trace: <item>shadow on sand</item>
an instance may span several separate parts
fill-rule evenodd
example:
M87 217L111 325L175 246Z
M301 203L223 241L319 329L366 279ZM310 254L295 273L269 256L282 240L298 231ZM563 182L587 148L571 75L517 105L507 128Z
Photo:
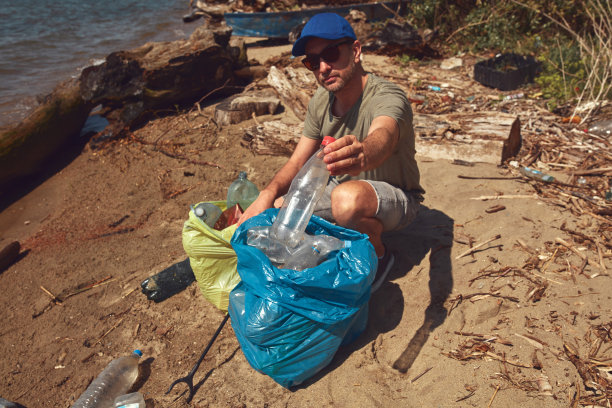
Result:
M430 303L426 309L423 322L402 353L393 364L393 368L403 373L409 370L434 329L442 324L448 315L444 305L453 288L451 252L453 242L454 220L440 211L422 206L416 220L409 226L402 230L386 233L383 237L386 246L394 252L396 260L388 279L395 280L410 273L429 253L429 279ZM371 342L381 333L391 331L401 323L404 307L404 295L398 284L386 281L370 299L368 326L365 331L355 342L340 348L330 365L307 381L304 386L316 381L339 366L350 354Z

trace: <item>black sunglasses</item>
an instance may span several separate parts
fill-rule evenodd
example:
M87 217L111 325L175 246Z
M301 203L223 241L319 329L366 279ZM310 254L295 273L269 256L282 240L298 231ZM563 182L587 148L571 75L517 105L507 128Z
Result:
M340 55L339 46L343 44L351 43L355 41L349 38L337 43L329 45L322 50L319 54L314 54L308 55L301 61L308 70L313 71L319 69L321 59L327 63L333 63L337 61Z

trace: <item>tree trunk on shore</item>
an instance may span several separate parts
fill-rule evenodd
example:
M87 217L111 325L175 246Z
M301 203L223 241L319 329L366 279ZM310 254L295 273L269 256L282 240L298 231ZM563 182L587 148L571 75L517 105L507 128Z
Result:
M148 43L136 49L111 53L103 64L85 69L81 76L81 90L84 98L96 105L101 104L106 117L111 123L112 133L120 133L122 129L137 126L161 111L168 111L197 102L207 95L222 96L234 93L239 89L234 71L246 65L246 50L243 42L230 43L231 29L224 25L212 30L202 26L195 30L188 40L158 43Z
M61 84L21 123L8 130L0 130L0 188L6 187L15 180L32 174L41 168L45 160L57 152L66 141L79 134L93 107L100 105L102 114L109 120L109 125L100 134L100 139L120 136L124 130L141 124L153 116L165 112L175 112L177 108L187 106L211 96L218 97L225 96L243 90L234 72L247 65L246 49L243 41L234 40L230 43L231 29L224 25L212 29L202 26L195 30L189 39L171 42L149 43L133 50L116 52L109 55L103 64L86 68L78 79Z
M14 180L38 171L46 159L58 152L63 144L69 139L79 134L93 106L91 102L87 102L81 97L78 80L71 80L58 85L33 112L17 126L0 132L0 187L4 187Z

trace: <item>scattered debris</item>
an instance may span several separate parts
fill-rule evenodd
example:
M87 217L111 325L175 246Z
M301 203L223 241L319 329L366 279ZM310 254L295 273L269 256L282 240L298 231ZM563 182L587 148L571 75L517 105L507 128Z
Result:
M440 68L445 70L449 70L460 67L463 65L463 61L461 58L457 57L451 57L443 60L440 64Z
M476 245L463 253L457 256L455 259L459 259L465 256L473 253L480 248L486 245L491 242L501 238L501 234L497 234L497 235L481 243Z
M493 213L501 211L506 209L507 208L503 205L496 205L491 207L490 207L485 210L486 213Z

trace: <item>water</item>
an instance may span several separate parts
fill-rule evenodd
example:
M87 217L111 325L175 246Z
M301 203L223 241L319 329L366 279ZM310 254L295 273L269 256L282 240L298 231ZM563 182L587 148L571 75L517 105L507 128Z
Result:
M78 76L83 68L101 61L111 52L135 48L149 41L172 41L187 38L202 20L187 24L182 21L182 16L189 13L189 0L57 0L53 1L31 0L0 0L0 126L15 122L23 118L36 103L37 96L47 95L61 81Z

